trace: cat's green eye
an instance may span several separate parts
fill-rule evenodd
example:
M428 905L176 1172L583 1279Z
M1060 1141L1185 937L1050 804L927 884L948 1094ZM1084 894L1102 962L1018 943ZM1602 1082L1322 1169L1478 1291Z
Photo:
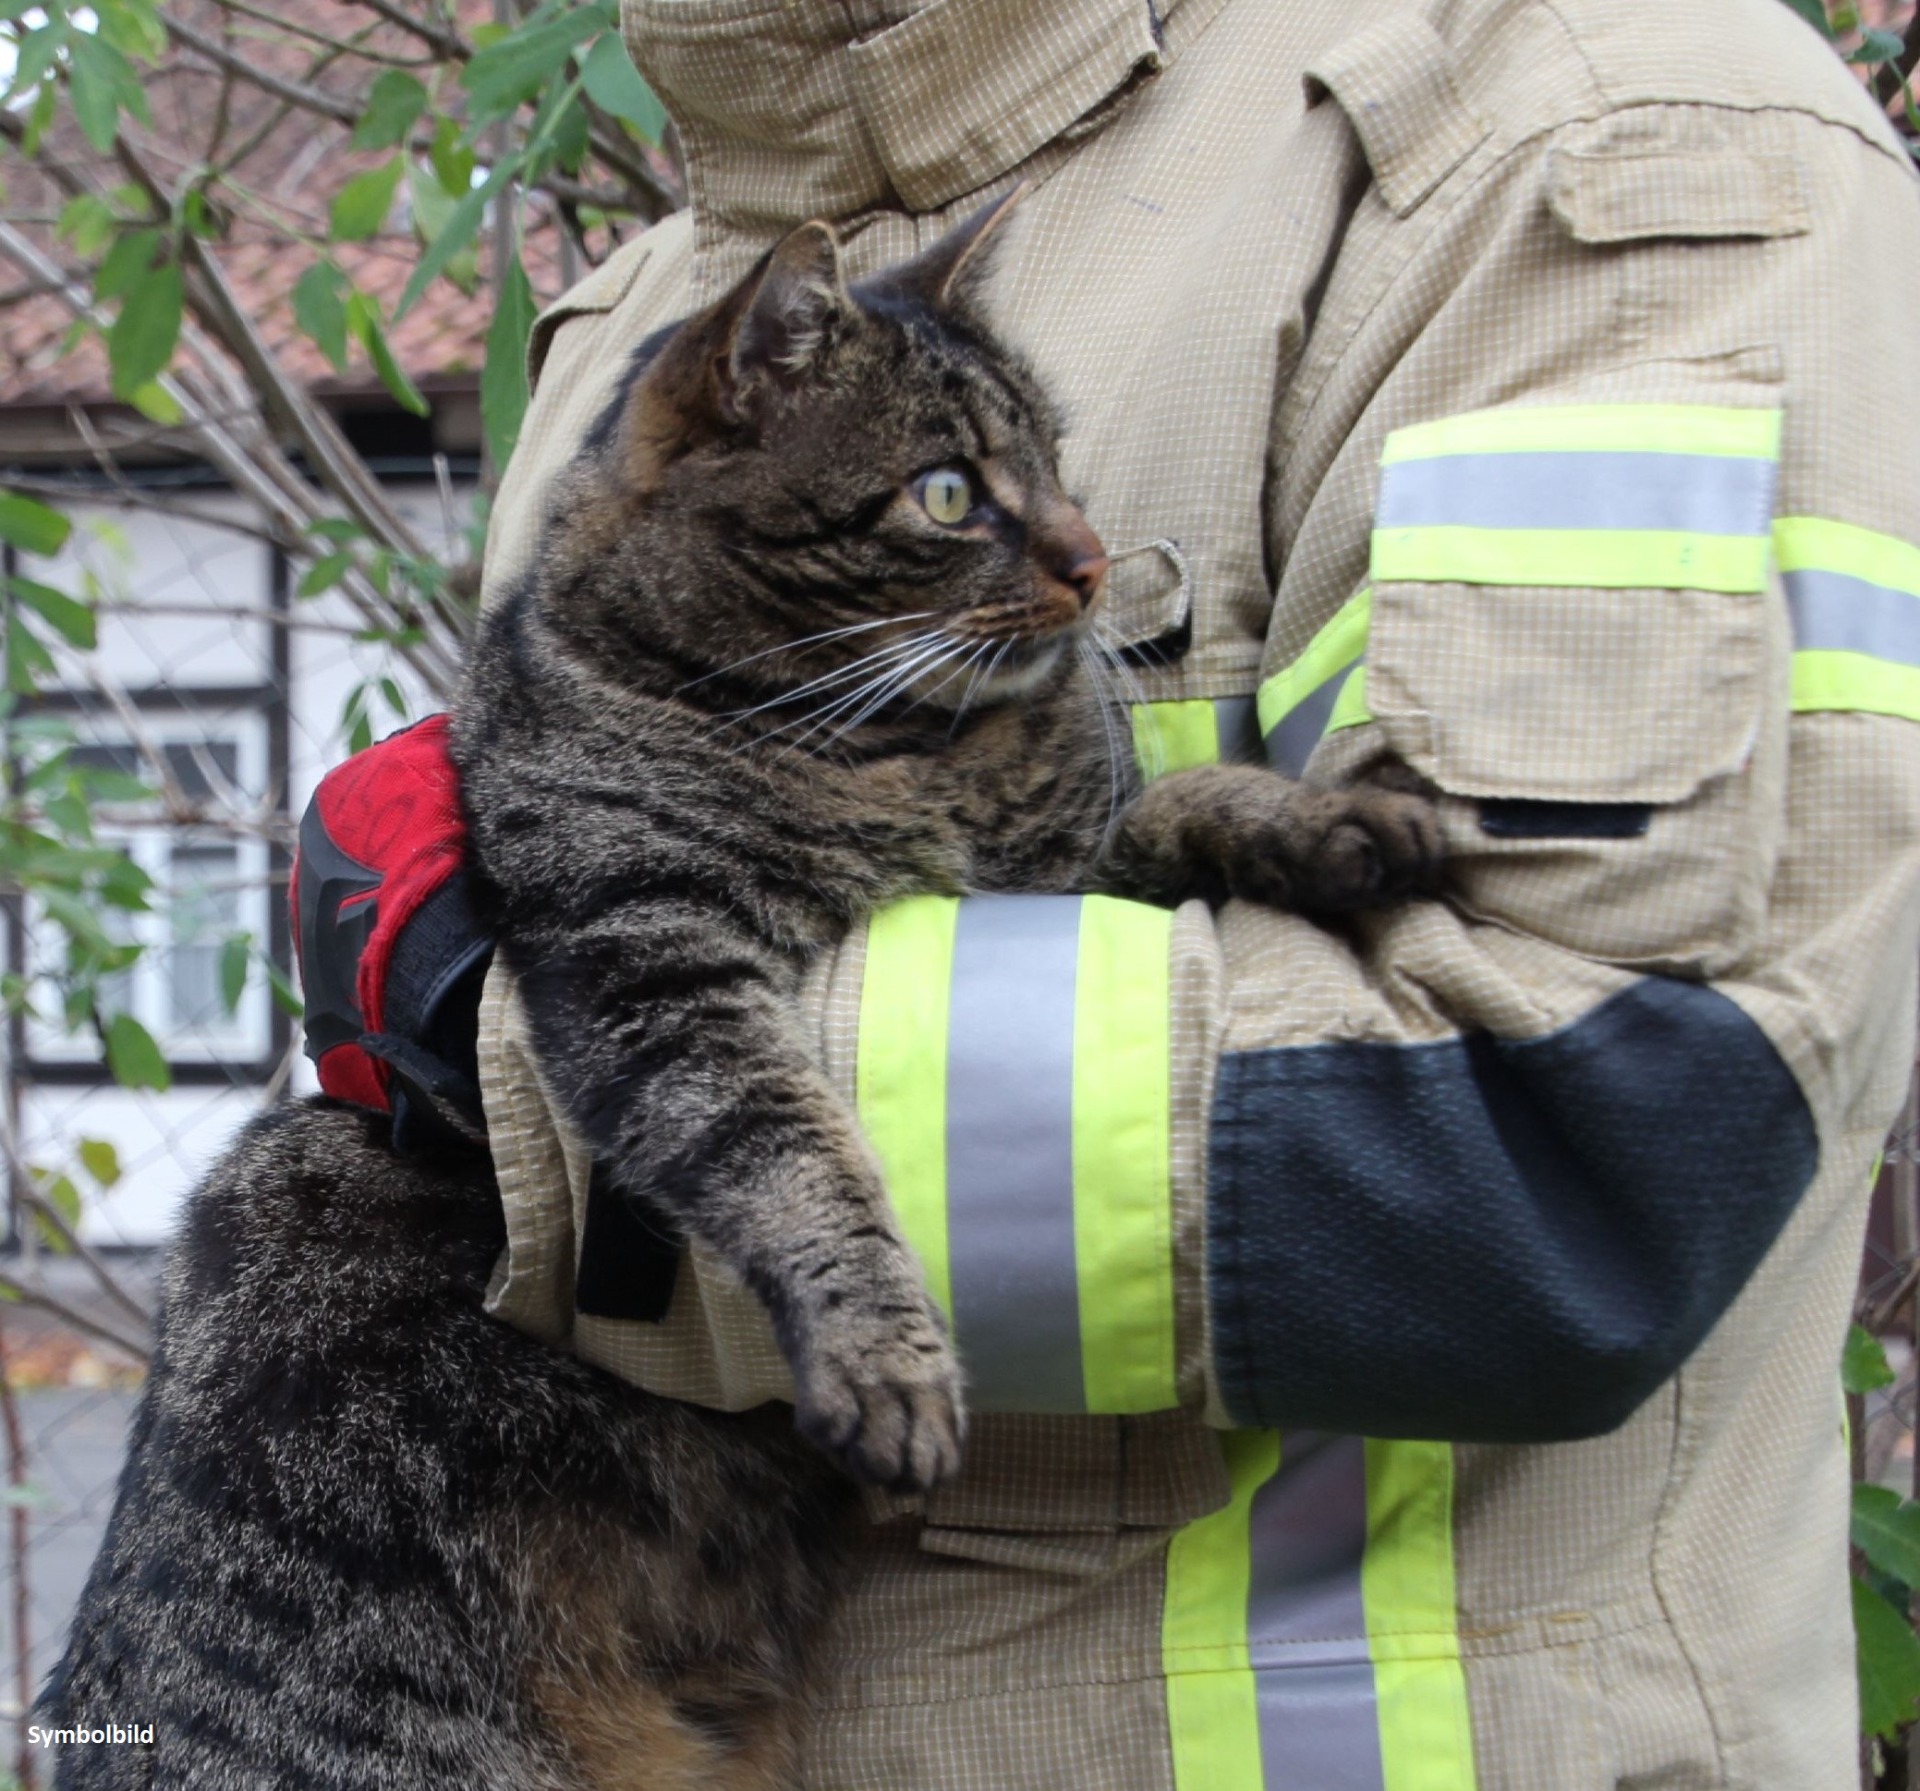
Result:
M930 472L917 482L916 490L921 505L933 520L947 526L955 526L963 522L972 510L974 502L973 488L966 474L957 468L947 467Z

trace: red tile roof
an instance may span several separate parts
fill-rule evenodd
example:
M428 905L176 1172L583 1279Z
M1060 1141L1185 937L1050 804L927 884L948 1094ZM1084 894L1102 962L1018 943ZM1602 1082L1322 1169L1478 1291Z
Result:
M344 378L294 325L289 295L317 252L277 221L315 240L325 238L331 197L354 175L386 160L390 153L349 150L344 128L307 110L291 109L275 123L278 101L262 90L239 81L224 89L220 73L190 52L177 51L144 80L153 124L129 133L153 165L169 177L205 160L224 107L223 144L240 144L258 130L262 140L231 170L237 183L260 203L236 208L213 252L281 363L317 391L381 390L357 346ZM73 316L56 296L22 289L18 271L0 254L0 405L42 405L107 398L105 348L93 337L62 354ZM421 384L473 381L482 365L491 301L485 281L469 296L442 278L389 334L400 363ZM352 99L368 71L343 79L334 65L314 73L315 44L263 29L207 0L177 0L175 15L275 74ZM341 37L364 33L367 47L397 59L416 60L421 45L348 0L264 0L300 27ZM331 250L341 268L390 314L421 252L412 236L398 231ZM540 303L563 287L559 227L543 197L537 196L528 223L524 256ZM0 216L41 220L57 215L66 197L19 156L9 153ZM68 122L51 139L66 162L117 183L121 170L101 164ZM491 0L461 0L457 10L472 23L492 18ZM54 247L43 221L24 226L45 247Z

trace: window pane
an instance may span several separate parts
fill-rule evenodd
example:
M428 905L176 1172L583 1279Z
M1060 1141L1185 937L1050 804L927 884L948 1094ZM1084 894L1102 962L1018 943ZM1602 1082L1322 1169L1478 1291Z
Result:
M180 843L172 849L171 939L168 969L171 1023L176 1028L223 1025L227 1020L219 989L219 960L223 944L240 926L239 855L237 846L229 843Z

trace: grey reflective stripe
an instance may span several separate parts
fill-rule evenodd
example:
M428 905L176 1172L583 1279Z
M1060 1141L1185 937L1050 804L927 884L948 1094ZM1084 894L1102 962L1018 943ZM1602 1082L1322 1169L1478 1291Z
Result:
M1360 1575L1368 1521L1365 1444L1361 1438L1298 1432L1282 1435L1280 1469L1254 1493L1250 1514L1249 1663L1254 1672L1265 1791L1382 1791L1383 1776L1374 1672L1368 1646Z
M1384 466L1375 524L1378 529L1436 526L1523 529L1670 531L1731 536L1766 534L1770 528L1776 462L1765 458L1625 452L1530 452L1446 455L1395 461Z
M1920 668L1920 597L1849 575L1821 570L1802 570L1783 575L1793 622L1795 648L1855 652Z
M991 896L971 898L959 906L952 973L947 1080L947 1199L950 1279L956 1339L974 1396L988 1410L1072 1413L1084 1411L1073 1193L1073 1063L1080 900L1057 896Z
M1296 778L1303 776L1307 762L1322 736L1342 689L1353 672L1364 662L1364 657L1345 667L1311 693L1280 720L1266 738L1266 752L1269 763L1285 775Z
M1262 755L1255 698L1249 697L1215 699L1214 706L1219 759L1223 762L1259 762Z

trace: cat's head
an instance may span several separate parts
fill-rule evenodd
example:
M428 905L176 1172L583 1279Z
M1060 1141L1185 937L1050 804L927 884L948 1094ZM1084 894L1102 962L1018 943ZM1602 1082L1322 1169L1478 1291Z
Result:
M1108 564L1102 544L1058 482L1055 410L1023 361L995 339L980 314L977 294L1012 197L984 210L910 261L850 287L832 228L816 221L793 231L732 291L681 326L640 371L602 434L598 482L621 515L621 532L659 575L626 585L626 601L654 612L622 618L691 666L736 668L728 681L774 697L816 683L822 698L913 702L943 710L1018 696L1047 681L1088 626ZM604 585L600 602L623 600Z

